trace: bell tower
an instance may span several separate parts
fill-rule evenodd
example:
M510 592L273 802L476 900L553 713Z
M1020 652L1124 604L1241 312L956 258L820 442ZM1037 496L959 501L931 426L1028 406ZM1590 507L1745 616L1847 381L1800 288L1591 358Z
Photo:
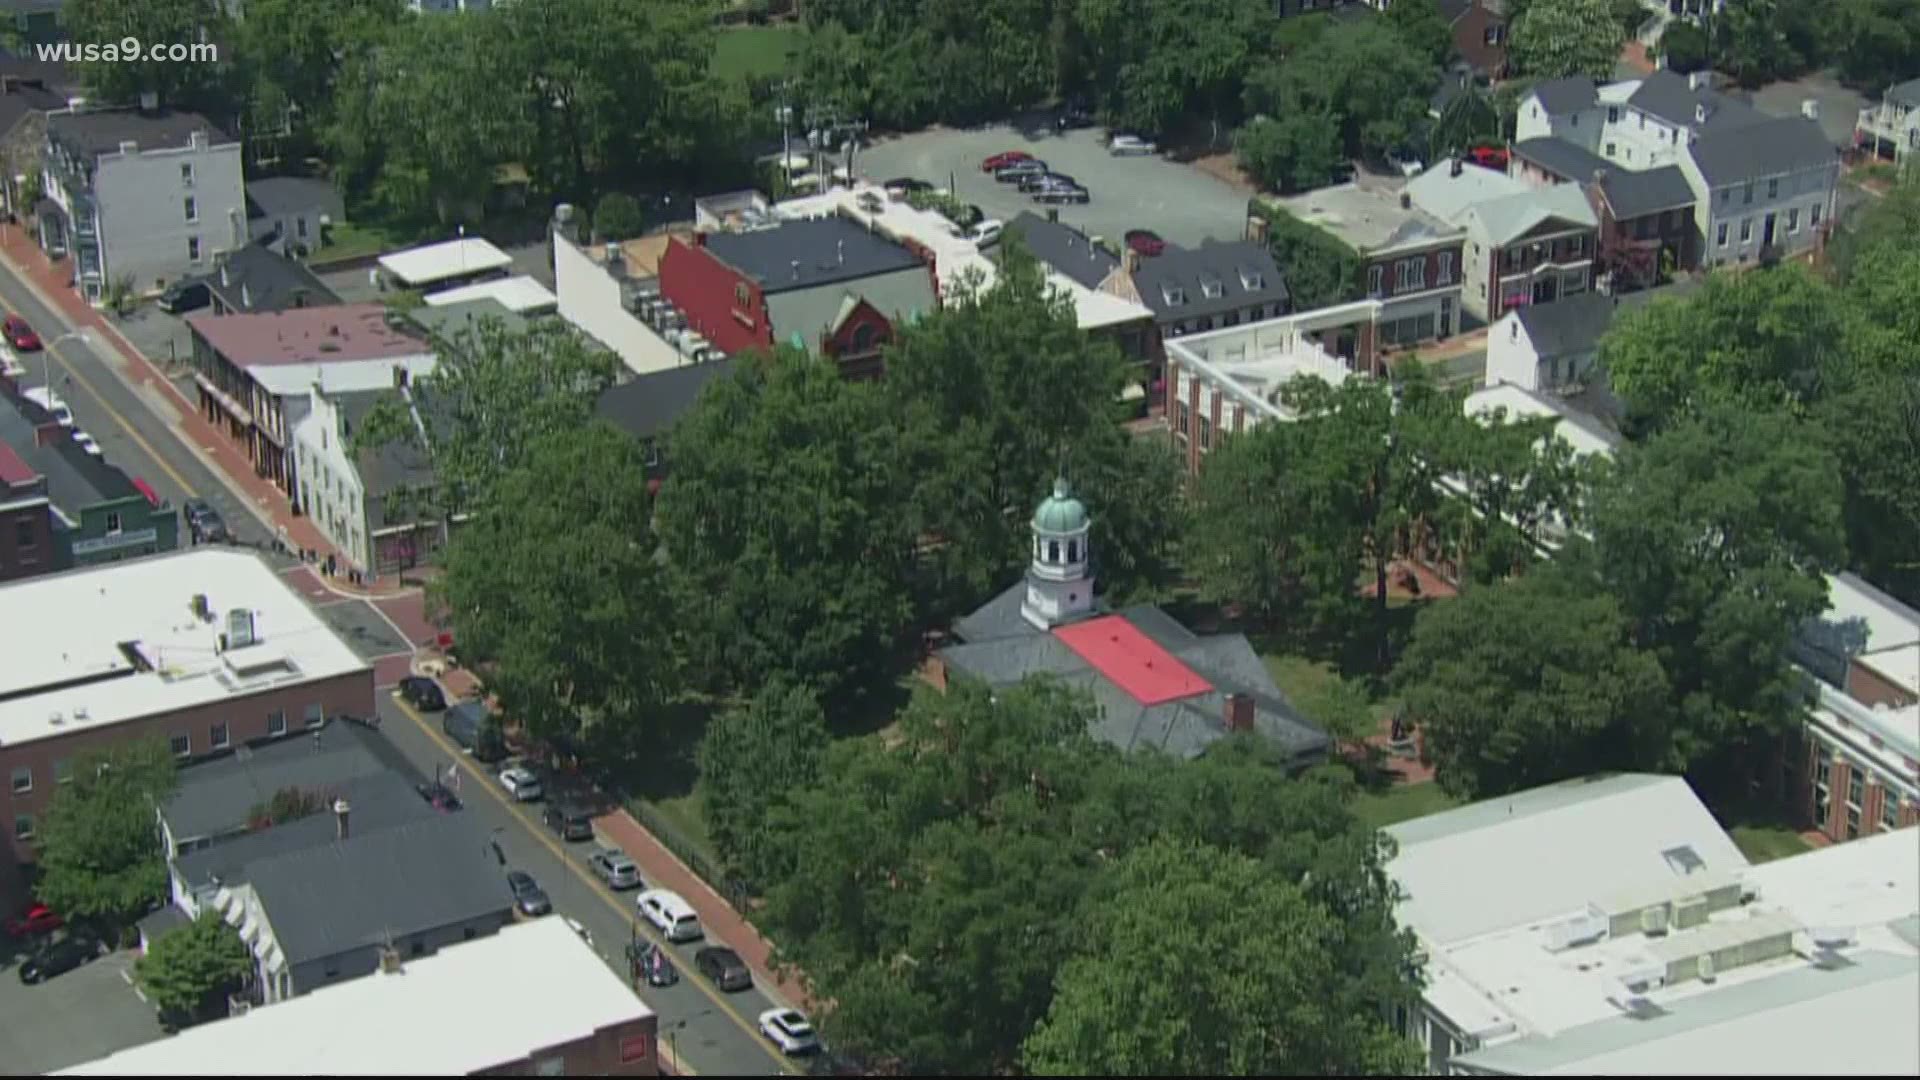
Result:
M1094 581L1090 571L1089 533L1091 521L1084 504L1074 497L1065 477L1056 479L1051 496L1038 505L1031 523L1033 543L1032 558L1027 575L1026 597L1021 608L1022 617L1043 631L1092 612Z

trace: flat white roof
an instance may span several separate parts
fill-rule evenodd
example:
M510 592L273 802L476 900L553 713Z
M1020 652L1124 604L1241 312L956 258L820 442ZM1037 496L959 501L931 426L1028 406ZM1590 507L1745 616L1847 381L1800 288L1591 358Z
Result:
M510 256L483 238L464 237L383 255L378 260L380 267L406 286L417 287L465 275L503 269L512 265Z
M1850 572L1828 577L1828 610L1818 617L1820 622L1834 627L1845 641L1844 652L1912 693L1920 694L1920 613Z
M429 352L369 360L285 364L248 369L257 384L272 394L304 399L316 384L326 393L357 392L391 388L394 384L394 368L405 368L414 379L431 374L437 366L437 356Z
M799 219L843 212L862 223L875 225L895 237L914 241L933 252L936 276L944 295L971 282L985 290L997 277L997 265L970 240L957 235L954 224L935 211L915 209L903 201L894 201L878 186L863 183L853 187L837 187L823 193L787 200L773 207L780 218ZM1043 264L1049 284L1073 302L1078 327L1085 330L1152 318L1151 310L1143 305L1115 295L1087 288ZM879 200L879 212L871 212L861 205L862 196L870 194Z
M369 975L82 1064L55 1075L465 1075L515 1061L606 1028L650 1017L654 1012L559 918L547 918L509 926L492 936L449 946L424 959L407 961L401 973Z
M364 670L368 666L295 591L256 554L206 547L25 580L0 588L0 613L36 613L33 618L0 617L0 746L20 744ZM259 643L221 654L217 636L227 631L230 610L250 611ZM191 609L195 595L204 595L214 618L203 622ZM253 662L272 653L275 664Z
M479 299L494 299L511 311L521 314L536 314L554 310L558 304L556 295L532 277L523 275L463 286L428 295L424 302L430 306L441 306Z

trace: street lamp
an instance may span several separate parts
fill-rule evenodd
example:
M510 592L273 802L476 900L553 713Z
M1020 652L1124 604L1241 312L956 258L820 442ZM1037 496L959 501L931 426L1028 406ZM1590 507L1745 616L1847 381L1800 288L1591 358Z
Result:
M55 349L60 343L69 339L76 339L85 342L89 341L83 331L76 330L63 333L50 340L43 343L43 375L44 385L51 401L53 392L51 386L51 364Z
M687 1027L691 1020L700 1018L712 1014L712 1008L706 1008L672 1023L666 1026L667 1050L667 1057L671 1058L677 1075L681 1075L680 1064L676 1051L675 1037L679 1031Z

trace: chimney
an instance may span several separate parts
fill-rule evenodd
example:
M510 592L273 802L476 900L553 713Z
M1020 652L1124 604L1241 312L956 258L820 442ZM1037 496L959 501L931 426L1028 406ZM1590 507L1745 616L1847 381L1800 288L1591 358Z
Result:
M1140 268L1140 254L1129 246L1123 253L1123 267L1128 274L1136 273Z
M1463 164L1461 160L1457 158L1450 159L1450 177L1457 178L1461 176L1463 172Z
M249 284L243 280L241 287L241 307L247 310L251 310L250 290Z
M844 240L836 241L836 256L838 265L844 265L845 261Z
M1047 210L1047 220L1056 224L1059 220L1059 211L1057 207L1049 207Z
M1710 88L1711 73L1707 70L1698 70L1688 74L1688 86L1690 90L1697 91Z
M142 112L151 113L158 111L159 107L159 97L156 91L143 91L139 97L139 107Z
M344 797L338 797L333 802L332 809L336 817L337 825L337 839L344 842L349 839L350 832L349 828L350 804Z
M1411 194L1403 190L1400 195L1400 206L1402 210L1410 210L1412 206Z
M794 280L799 280L801 275L801 264L799 260L791 260L790 264L792 276Z
M1252 731L1254 727L1254 702L1250 695L1239 693L1228 693L1224 699L1224 709L1223 716L1226 729L1230 732L1241 732Z
M1608 170L1604 168L1597 168L1593 171L1592 178L1592 183L1597 186L1604 184L1608 176Z
M230 286L230 277L229 268L227 262L223 258L220 268L220 276L221 286L225 288Z
M693 243L695 247L703 248L707 246L707 234L705 230L699 230L693 233Z
M1820 118L1820 105L1816 99L1808 98L1802 100L1800 110L1803 117L1817 122Z

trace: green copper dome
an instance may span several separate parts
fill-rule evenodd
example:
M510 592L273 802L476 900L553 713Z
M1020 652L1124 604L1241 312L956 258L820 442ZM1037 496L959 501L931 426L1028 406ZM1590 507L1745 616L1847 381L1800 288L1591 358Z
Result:
M1071 488L1065 478L1055 480L1052 496L1041 503L1034 513L1033 526L1038 530L1058 534L1076 533L1088 527L1089 516L1084 504L1072 496Z

